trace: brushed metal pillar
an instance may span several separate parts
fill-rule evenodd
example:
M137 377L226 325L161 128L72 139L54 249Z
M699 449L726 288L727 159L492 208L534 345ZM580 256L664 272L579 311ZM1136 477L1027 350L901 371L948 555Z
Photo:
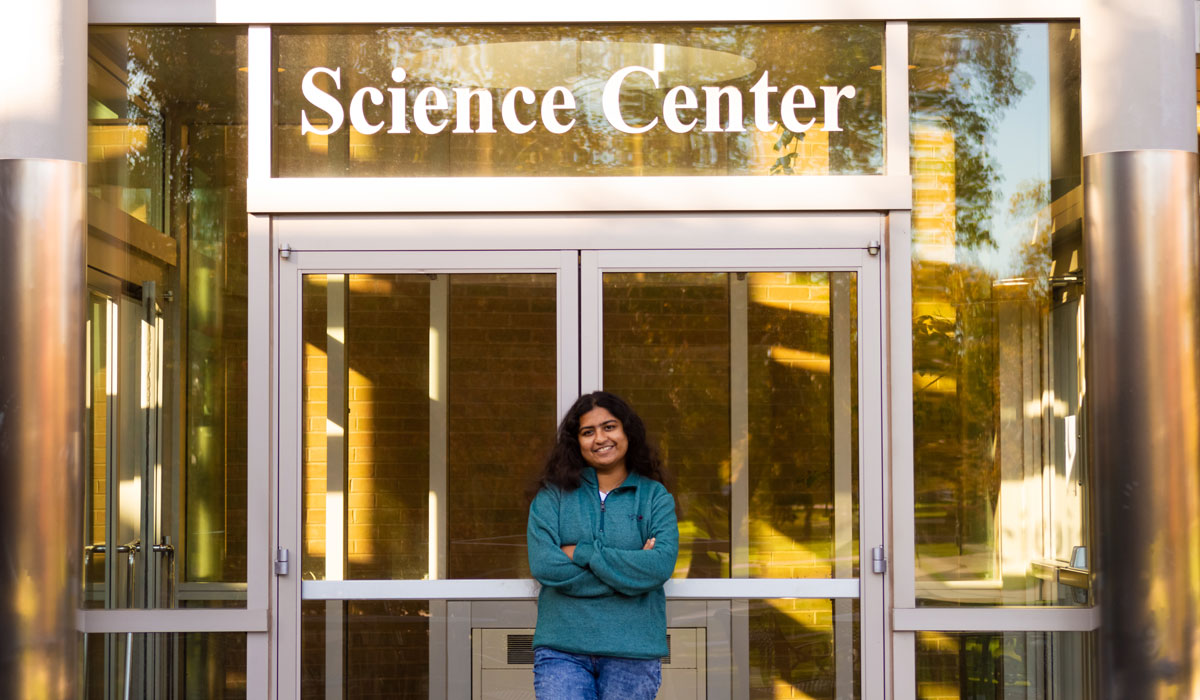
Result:
M1096 480L1098 529L1098 597L1102 610L1100 640L1101 698L1144 699L1200 697L1200 352L1197 315L1200 311L1200 247L1197 243L1197 153L1177 150L1137 150L1097 153L1084 157L1085 234L1088 274L1086 294L1087 392L1091 414L1090 451Z
M75 698L77 670L75 614L78 607L81 521L80 497L84 395L85 292L84 287L85 165L71 160L0 160L0 631L0 698Z

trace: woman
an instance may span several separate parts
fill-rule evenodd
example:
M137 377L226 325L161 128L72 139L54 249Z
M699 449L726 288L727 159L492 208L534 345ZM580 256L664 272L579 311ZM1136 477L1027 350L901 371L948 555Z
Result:
M556 445L544 467L528 520L528 548L532 574L541 584L535 637L534 689L539 700L653 700L661 682L660 658L667 654L664 583L673 573L678 551L678 532L674 500L664 485L664 474L655 450L647 443L645 425L624 400L605 391L580 396L558 427Z

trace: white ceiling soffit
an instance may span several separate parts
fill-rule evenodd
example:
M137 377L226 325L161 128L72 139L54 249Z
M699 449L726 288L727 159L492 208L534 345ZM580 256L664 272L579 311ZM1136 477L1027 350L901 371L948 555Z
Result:
M147 24L398 23L513 23L546 22L577 23L618 22L747 22L768 21L990 19L1079 19L1083 0L843 0L763 0L759 2L735 3L698 0L688 3L647 3L642 0L614 0L584 3L565 0L528 0L518 3L498 3L493 0L465 0L454 3L420 2L397 2L393 0L347 0L339 3L326 0L118 0L88 0L90 24Z

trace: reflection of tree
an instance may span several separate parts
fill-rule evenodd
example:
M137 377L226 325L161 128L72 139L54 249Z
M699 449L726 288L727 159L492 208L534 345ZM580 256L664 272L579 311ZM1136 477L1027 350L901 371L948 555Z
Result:
M1016 68L1018 49L1018 29L1016 25L986 25L915 26L910 29L910 48L915 65L910 72L910 104L913 122L929 121L942 124L953 133L955 160L955 222L956 244L970 248L997 245L991 231L991 217L1001 179L988 139L1002 114L1016 102L1032 84L1032 77Z
M1014 254L1019 280L1010 286L997 286L996 274L973 262L985 251L1008 244L996 234L1002 176L989 142L1000 120L1032 84L1032 77L1016 69L1021 35L1017 25L915 25L910 28L912 122L933 124L953 142L953 193L935 203L953 212L952 259L923 259L920 245L914 257L914 404L918 512L917 540L933 557L969 555L974 544L992 545L1000 478L1000 353L1004 343L1022 343L1030 339L1002 337L1001 307L1016 303L1022 308L1044 296L1045 263L1048 258L1047 239L1039 237ZM1009 201L1008 219L1013 222L1035 221L1048 199L1043 183L1030 183ZM955 575L992 575L989 563L961 564ZM923 154L914 151L914 170L921 172ZM914 224L915 236L929 235ZM953 550L940 549L938 544L953 545Z
M245 527L224 529L211 523L237 522L244 510L245 450L246 265L245 230L245 82L245 29L164 26L93 30L90 41L96 74L89 82L90 94L116 117L97 123L95 133L122 132L122 154L90 172L89 184L130 212L132 203L146 207L145 221L179 241L181 268L166 270L164 291L182 303L164 306L168 337L179 337L183 344L167 358L168 366L186 374L179 421L186 422L184 468L177 477L186 483L186 555L181 563L181 575L191 581L245 581ZM180 324L185 332L169 330Z
M811 28L811 40L796 42L794 60L797 65L820 66L808 84L811 88L821 85L855 86L857 91L852 107L840 113L839 125L843 131L831 133L829 147L830 173L878 173L882 165L883 121L882 96L882 32L872 27L860 27L856 33L842 25L817 25ZM806 139L807 132L796 134L784 128L773 149L781 154L769 170L773 174L792 174L798 155L797 145ZM772 107L778 109L778 100Z

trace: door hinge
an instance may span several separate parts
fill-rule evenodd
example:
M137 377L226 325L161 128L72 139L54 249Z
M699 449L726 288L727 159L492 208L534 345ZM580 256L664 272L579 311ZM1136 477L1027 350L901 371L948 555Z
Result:
M875 256L879 254L881 247L881 243L877 240L873 240L868 243L867 248L868 253L872 256Z
M286 243L279 246L278 250L280 258L287 260L289 259L293 251L292 247Z
M288 548L278 547L276 557L274 563L274 573L278 576L286 576L289 572L289 552Z
M885 554L884 546L877 546L871 549L872 569L873 573L878 574L884 574L887 570L887 560Z

